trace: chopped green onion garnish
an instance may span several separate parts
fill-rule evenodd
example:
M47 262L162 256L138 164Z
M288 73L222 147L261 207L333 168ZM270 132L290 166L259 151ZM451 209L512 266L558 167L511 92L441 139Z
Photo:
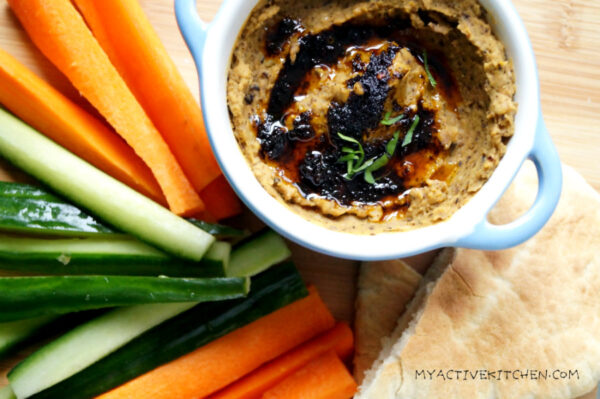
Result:
M364 174L364 179L367 183L371 184L375 184L376 182L373 176L371 171L370 170L366 170Z
M432 87L436 88L437 83L432 74L429 67L428 60L427 52L425 49L423 55L424 63L424 67L430 83Z
M372 172L373 172L380 169L386 165L389 161L390 157L388 157L386 153L384 155L380 157L372 163L372 164L368 169Z
M345 179L349 180L351 179L353 164L353 162L349 160L348 162L347 160L347 172L345 176L344 175Z
M343 134L338 132L339 133L337 133L339 137L346 141L357 144L360 146L360 142L357 140L351 137L344 135Z
M356 169L353 170L353 174L357 174L357 173L361 172L371 166L375 160L375 158L372 158L361 165Z
M391 157L392 157L396 149L399 137L399 131L398 131L396 132L395 132L392 139L390 140L386 146L386 153Z
M402 114L393 118L389 118L391 117L391 111L388 111L385 115L383 120L380 122L382 125L389 126L393 125L402 120L405 116Z
M366 166L364 176L365 181L370 184L375 184L376 181L372 174L376 171L386 166L395 153L399 137L399 132L395 132L393 137L386 146L386 151L383 155L376 159L373 159L364 164L368 166Z
M352 137L346 136L338 132L338 136L343 140L357 145L358 149L353 149L349 147L342 147L342 151L345 155L339 158L337 162L347 162L347 172L344 176L345 179L350 180L357 172L360 168L363 164L365 156L364 150L360 142Z
M420 121L420 119L419 115L416 115L413 121L413 122L404 138L402 145L402 147L406 147L407 146L411 143L413 138L413 134Z
M372 173L382 168L387 165L391 157L387 152L385 154L375 160L365 171L364 177L366 182L371 184L375 184L375 180L373 177Z
M346 141L357 144L358 149L352 149L348 147L343 147L342 152L346 154L338 159L338 162L346 162L347 166L347 173L343 176L347 180L351 180L357 174L364 171L364 178L367 183L374 185L376 181L372 173L386 166L393 156L396 150L399 139L400 132L396 131L386 146L386 150L384 154L378 158L372 158L364 162L365 153L361 143L353 138L338 133L339 137ZM416 125L413 121L413 125L409 131L411 135ZM418 124L418 117L417 115L415 119Z
M338 159L338 162L345 162L349 161L358 160L359 158L359 156L355 154L348 154Z

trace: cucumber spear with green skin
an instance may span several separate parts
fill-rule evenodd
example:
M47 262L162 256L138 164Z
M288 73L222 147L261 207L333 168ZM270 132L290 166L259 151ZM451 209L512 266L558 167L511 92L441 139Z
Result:
M48 237L112 237L120 233L92 216L84 210L62 199L43 188L24 183L0 182L0 231L11 233L24 233L32 235L42 235ZM248 236L249 232L218 224L214 224L189 218L188 221L208 233L220 239L241 239Z
M110 236L116 234L115 230L103 224L76 206L72 205L43 189L28 184L7 182L0 182L0 231L33 234L82 237L89 236Z
M231 249L231 244L219 241L214 243L200 262L191 262L173 257L132 237L121 235L115 235L110 237L66 238L52 239L5 235L0 233L0 269L17 273L49 275L121 275L136 276L140 275L155 276L163 275L171 277L224 277L228 266Z
M20 273L34 273L46 275L138 275L180 277L245 277L257 274L274 264L284 261L291 254L284 240L273 231L267 230L253 236L231 249L231 244L224 242L215 242L200 263L189 262L173 258L128 236L118 236L114 238L57 239L51 240L45 239L0 235L0 269Z
M118 233L87 214L81 209L64 201L45 190L28 184L0 182L0 231L42 234L44 238L16 235L0 234L0 269L20 273L37 273L45 275L84 275L88 274L111 275L164 275L172 277L244 277L256 274L264 270L254 268L255 264L270 265L284 260L291 255L283 239L272 231L262 232L235 246L229 267L230 244L226 242L214 242L200 263L177 259L130 236ZM247 236L248 232L225 226L190 219L193 224L218 237L238 240ZM257 256L263 258L260 263L254 260Z
M121 231L128 233L173 255L198 262L216 239L209 234L94 167L58 145L4 110L0 108L0 154L13 164L41 181L54 190Z
M186 311L141 334L117 350L109 352L106 356L82 368L79 364L68 356L57 356L53 350L40 349L14 368L7 376L19 399L91 399L149 371L191 352L231 332L265 316L307 295L308 291L295 267L289 263L274 267L252 278L252 289L247 298L201 304ZM61 337L48 345L68 346L73 353L84 352L94 344L94 340L79 340L76 333L66 338ZM111 339L112 334L105 334L97 338L103 340Z
M23 363L31 366L18 366L28 371L18 375L24 376L15 380L28 384L30 373L35 375L43 369L54 370L51 378L65 378L99 359L102 347L107 354L124 342L122 330L118 335L114 334L121 322L131 331L136 328L140 335L142 331L141 327L149 325L144 320L151 315L161 317L165 320L184 310L194 307L196 303L189 304L141 305L134 307L117 309L80 326L40 349L31 359ZM290 264L276 268L272 273L268 271L253 279L255 283L250 294L254 299L250 301L226 301L224 307L208 305L199 309L197 314L189 315L189 319L181 320L174 328L189 322L189 329L201 313L213 308L215 318L220 308L225 313L235 316L243 308L235 308L233 302L246 306L256 306L255 299L269 292L273 297L272 306L282 306L300 295L305 295L305 288L297 272ZM269 237L273 232L258 234L253 240L248 241L235 250L248 256L247 248L252 243L259 251L247 259L240 255L236 256L232 263L233 269L238 271L243 269L253 274L261 270L265 270L282 260L282 255L288 251L283 239L275 240ZM7 349L25 340L32 335L40 333L39 328L43 328L46 323L54 320L54 316L43 316L37 319L4 323L0 325L0 354L3 347ZM92 339L88 333L98 337L100 344L89 345ZM76 366L68 362L73 361L74 352L79 358ZM57 372L64 363L67 375ZM78 340L88 349L83 350L74 342ZM264 313L268 307L254 309ZM89 351L92 346L95 350L96 356ZM263 283L267 280L272 281L266 287ZM46 361L58 363L48 365ZM254 312L250 317L258 317ZM106 384L113 383L111 378ZM89 331L83 335L82 330ZM278 290L282 296L277 295Z
M121 234L89 215L83 210L62 200L44 189L21 183L0 182L0 231L42 234L45 238L28 237L0 234L0 269L20 272L75 275L88 274L115 275L160 275L194 277L214 277L223 276L240 277L251 276L264 270L252 269L254 256L268 256L264 263L277 263L289 257L290 253L282 238L271 231L263 232L239 244L234 252L232 266L228 268L230 244L223 242L214 243L199 264L176 259L127 235ZM206 231L219 237L239 240L247 236L248 232L226 226L189 219L191 223ZM271 247L265 252L264 247Z
M7 386L1 389L0 390L0 399L17 399L10 387L11 386Z
M230 265L227 270L227 276L232 277L240 277L253 276L265 270L271 265L279 263L290 257L291 253L283 238L271 230L266 230L237 245L231 255ZM264 265L264 268L257 268L256 263L260 259L258 263Z
M44 277L0 277L0 322L4 322L32 318L44 315L63 314L85 310L142 304L216 301L243 297L249 292L249 278L181 278L106 276L46 276Z
M119 308L110 311L85 323L79 325L36 351L24 361L15 367L15 382L16 390L20 396L26 396L35 391L35 386L50 386L67 376L94 363L145 332L171 318L194 307L196 303L175 303L171 304L153 304ZM37 375L35 382L29 380L30 375Z

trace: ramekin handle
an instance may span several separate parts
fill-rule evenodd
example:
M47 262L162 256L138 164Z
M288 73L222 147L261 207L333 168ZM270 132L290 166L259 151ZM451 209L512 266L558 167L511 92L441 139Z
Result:
M205 42L208 29L208 24L203 21L197 13L196 4L196 0L175 0L175 14L179 28L190 51L199 70L201 57Z
M526 241L538 232L546 223L553 213L558 203L562 188L562 166L556 149L548 132L542 115L540 113L536 130L535 143L528 157L533 161L537 170L539 186L536 200L527 213L515 221L504 225L493 225L486 219L477 225L471 234L457 241L455 245L459 247L489 250L499 250L513 247Z

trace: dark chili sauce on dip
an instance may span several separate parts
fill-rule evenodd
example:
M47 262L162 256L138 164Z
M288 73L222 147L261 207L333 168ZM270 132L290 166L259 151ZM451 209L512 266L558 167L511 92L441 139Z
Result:
M317 196L336 201L343 206L354 206L364 204L382 204L385 215L402 213L410 204L410 197L405 194L412 188L425 186L427 178L446 180L453 176L447 165L440 168L440 160L449 154L438 139L438 120L435 109L427 109L420 100L416 108L389 99L389 80L403 76L392 76L391 67L398 52L405 48L424 66L427 53L427 64L435 90L451 105L459 102L459 91L442 52L425 48L418 31L413 28L408 20L399 18L361 23L352 21L315 34L307 33L299 21L284 18L265 32L265 58L280 58L284 63L266 102L260 105L261 113L253 116L262 159L277 170L280 177L294 185L305 198ZM343 101L331 100L326 113L316 114L310 110L298 110L295 104L312 91L318 91L323 72L333 78L340 69L352 72L345 84L350 93ZM385 164L372 172L373 180L365 179L364 170L348 175L348 162L342 161L351 149L358 151L359 145L348 141L348 137L359 142L364 156L363 164L385 156L394 147ZM284 61L281 54L293 37L296 42L295 52L289 51ZM397 145L389 144L397 133ZM248 97L244 100L250 104L255 99ZM386 120L394 119L394 123L381 123Z

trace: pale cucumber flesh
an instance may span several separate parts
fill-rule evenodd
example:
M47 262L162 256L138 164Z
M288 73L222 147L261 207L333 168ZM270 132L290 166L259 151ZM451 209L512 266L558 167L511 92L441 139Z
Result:
M196 261L200 260L214 241L214 237L94 167L58 145L4 110L0 108L0 155L16 166L35 177L62 195L115 227L136 237L173 255Z
M5 388L0 389L0 399L16 399L16 397L13 392L10 386L3 387Z
M290 257L291 253L283 238L272 230L268 230L242 244L234 249L232 253L228 268L226 273L228 277L250 277L260 273L270 266L281 262Z
M117 309L97 318L74 329L35 352L18 365L10 372L8 377L12 388L18 399L24 399L53 385L73 375L122 346L144 332L168 319L193 307L196 303L177 303L173 304L161 304L143 305Z

